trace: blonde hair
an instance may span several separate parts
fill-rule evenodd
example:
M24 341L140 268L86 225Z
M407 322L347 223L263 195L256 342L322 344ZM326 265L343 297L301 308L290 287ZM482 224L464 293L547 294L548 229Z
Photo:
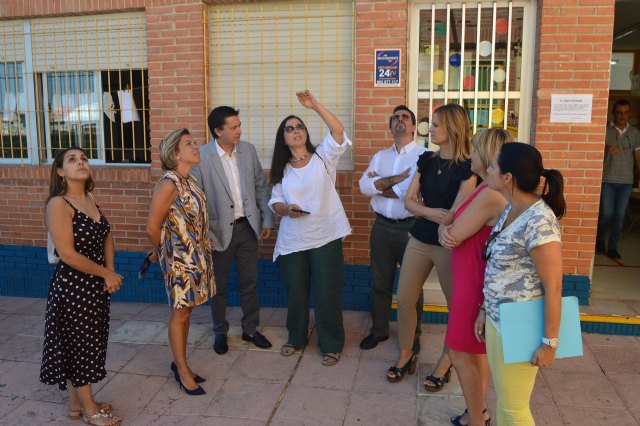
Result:
M471 138L471 143L475 151L477 151L485 169L489 167L496 152L498 152L504 144L514 141L513 137L506 129L496 128L492 128L479 131Z
M159 153L162 169L166 171L175 170L178 166L178 162L176 156L179 142L182 136L191 134L187 128L182 128L171 132L162 140L159 146Z
M451 148L454 162L458 163L469 159L471 148L469 138L470 123L467 113L464 108L456 104L446 104L436 109L433 115L437 115L439 125L443 127L447 134Z

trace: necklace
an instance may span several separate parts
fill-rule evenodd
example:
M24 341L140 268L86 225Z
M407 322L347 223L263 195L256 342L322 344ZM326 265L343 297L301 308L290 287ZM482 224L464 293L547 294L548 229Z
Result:
M289 159L289 162L292 163L296 163L304 160L310 156L310 154L308 151L304 156L297 158L293 158Z
M442 169L441 171L442 166L440 162L440 158L441 158L438 154L437 158L438 166L437 175L441 175L442 171ZM446 164L448 160L445 159L444 162L444 164Z

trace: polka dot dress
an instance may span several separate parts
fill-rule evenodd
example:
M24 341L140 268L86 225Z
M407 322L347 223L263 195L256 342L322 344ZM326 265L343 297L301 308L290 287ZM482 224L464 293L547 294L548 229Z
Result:
M45 332L40 381L47 384L57 384L61 390L67 389L67 379L76 387L98 382L106 376L105 366L108 336L110 311L110 294L104 290L104 279L96 276L83 273L60 261L57 266L50 282L45 321ZM100 265L104 265L104 246L111 227L102 213L98 223L66 202L74 209L73 224L75 250Z

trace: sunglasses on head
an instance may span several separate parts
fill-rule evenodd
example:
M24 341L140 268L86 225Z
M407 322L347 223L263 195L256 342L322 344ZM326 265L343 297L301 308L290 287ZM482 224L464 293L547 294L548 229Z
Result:
M488 261L491 255L489 248L490 246L499 234L500 234L501 230L499 231L494 231L490 236L485 244L485 245L482 252L482 260L484 261Z
M304 124L301 123L294 126L285 126L284 128L284 132L287 133L291 133L295 131L295 130L299 130L303 131L307 129L306 128Z

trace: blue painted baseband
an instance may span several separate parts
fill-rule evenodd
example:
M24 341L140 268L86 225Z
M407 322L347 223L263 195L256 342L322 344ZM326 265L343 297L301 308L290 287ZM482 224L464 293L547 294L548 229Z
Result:
M0 282L0 295L11 296L47 298L49 280L55 266L47 264L46 247L8 245L0 245L0 267L3 272L3 278ZM116 256L116 270L125 277L125 283L119 292L114 294L112 301L167 304L167 297L161 272L157 264L151 266L143 280L137 280L138 269L146 254L137 252L118 252ZM370 311L370 294L372 286L370 268L366 265L345 265L345 283L343 295L343 306L345 310ZM277 265L269 260L259 260L259 272L258 291L262 307L286 307L286 294L278 273ZM590 292L590 278L583 276L565 275L563 282L563 295L573 295L578 297L581 305L588 305ZM640 325L602 323L583 323L583 331L608 334L640 335ZM229 306L238 306L240 301L237 289L235 267L230 272L229 294ZM446 313L425 311L422 316L423 323L446 323L448 318ZM392 315L394 320L397 312L393 311Z

